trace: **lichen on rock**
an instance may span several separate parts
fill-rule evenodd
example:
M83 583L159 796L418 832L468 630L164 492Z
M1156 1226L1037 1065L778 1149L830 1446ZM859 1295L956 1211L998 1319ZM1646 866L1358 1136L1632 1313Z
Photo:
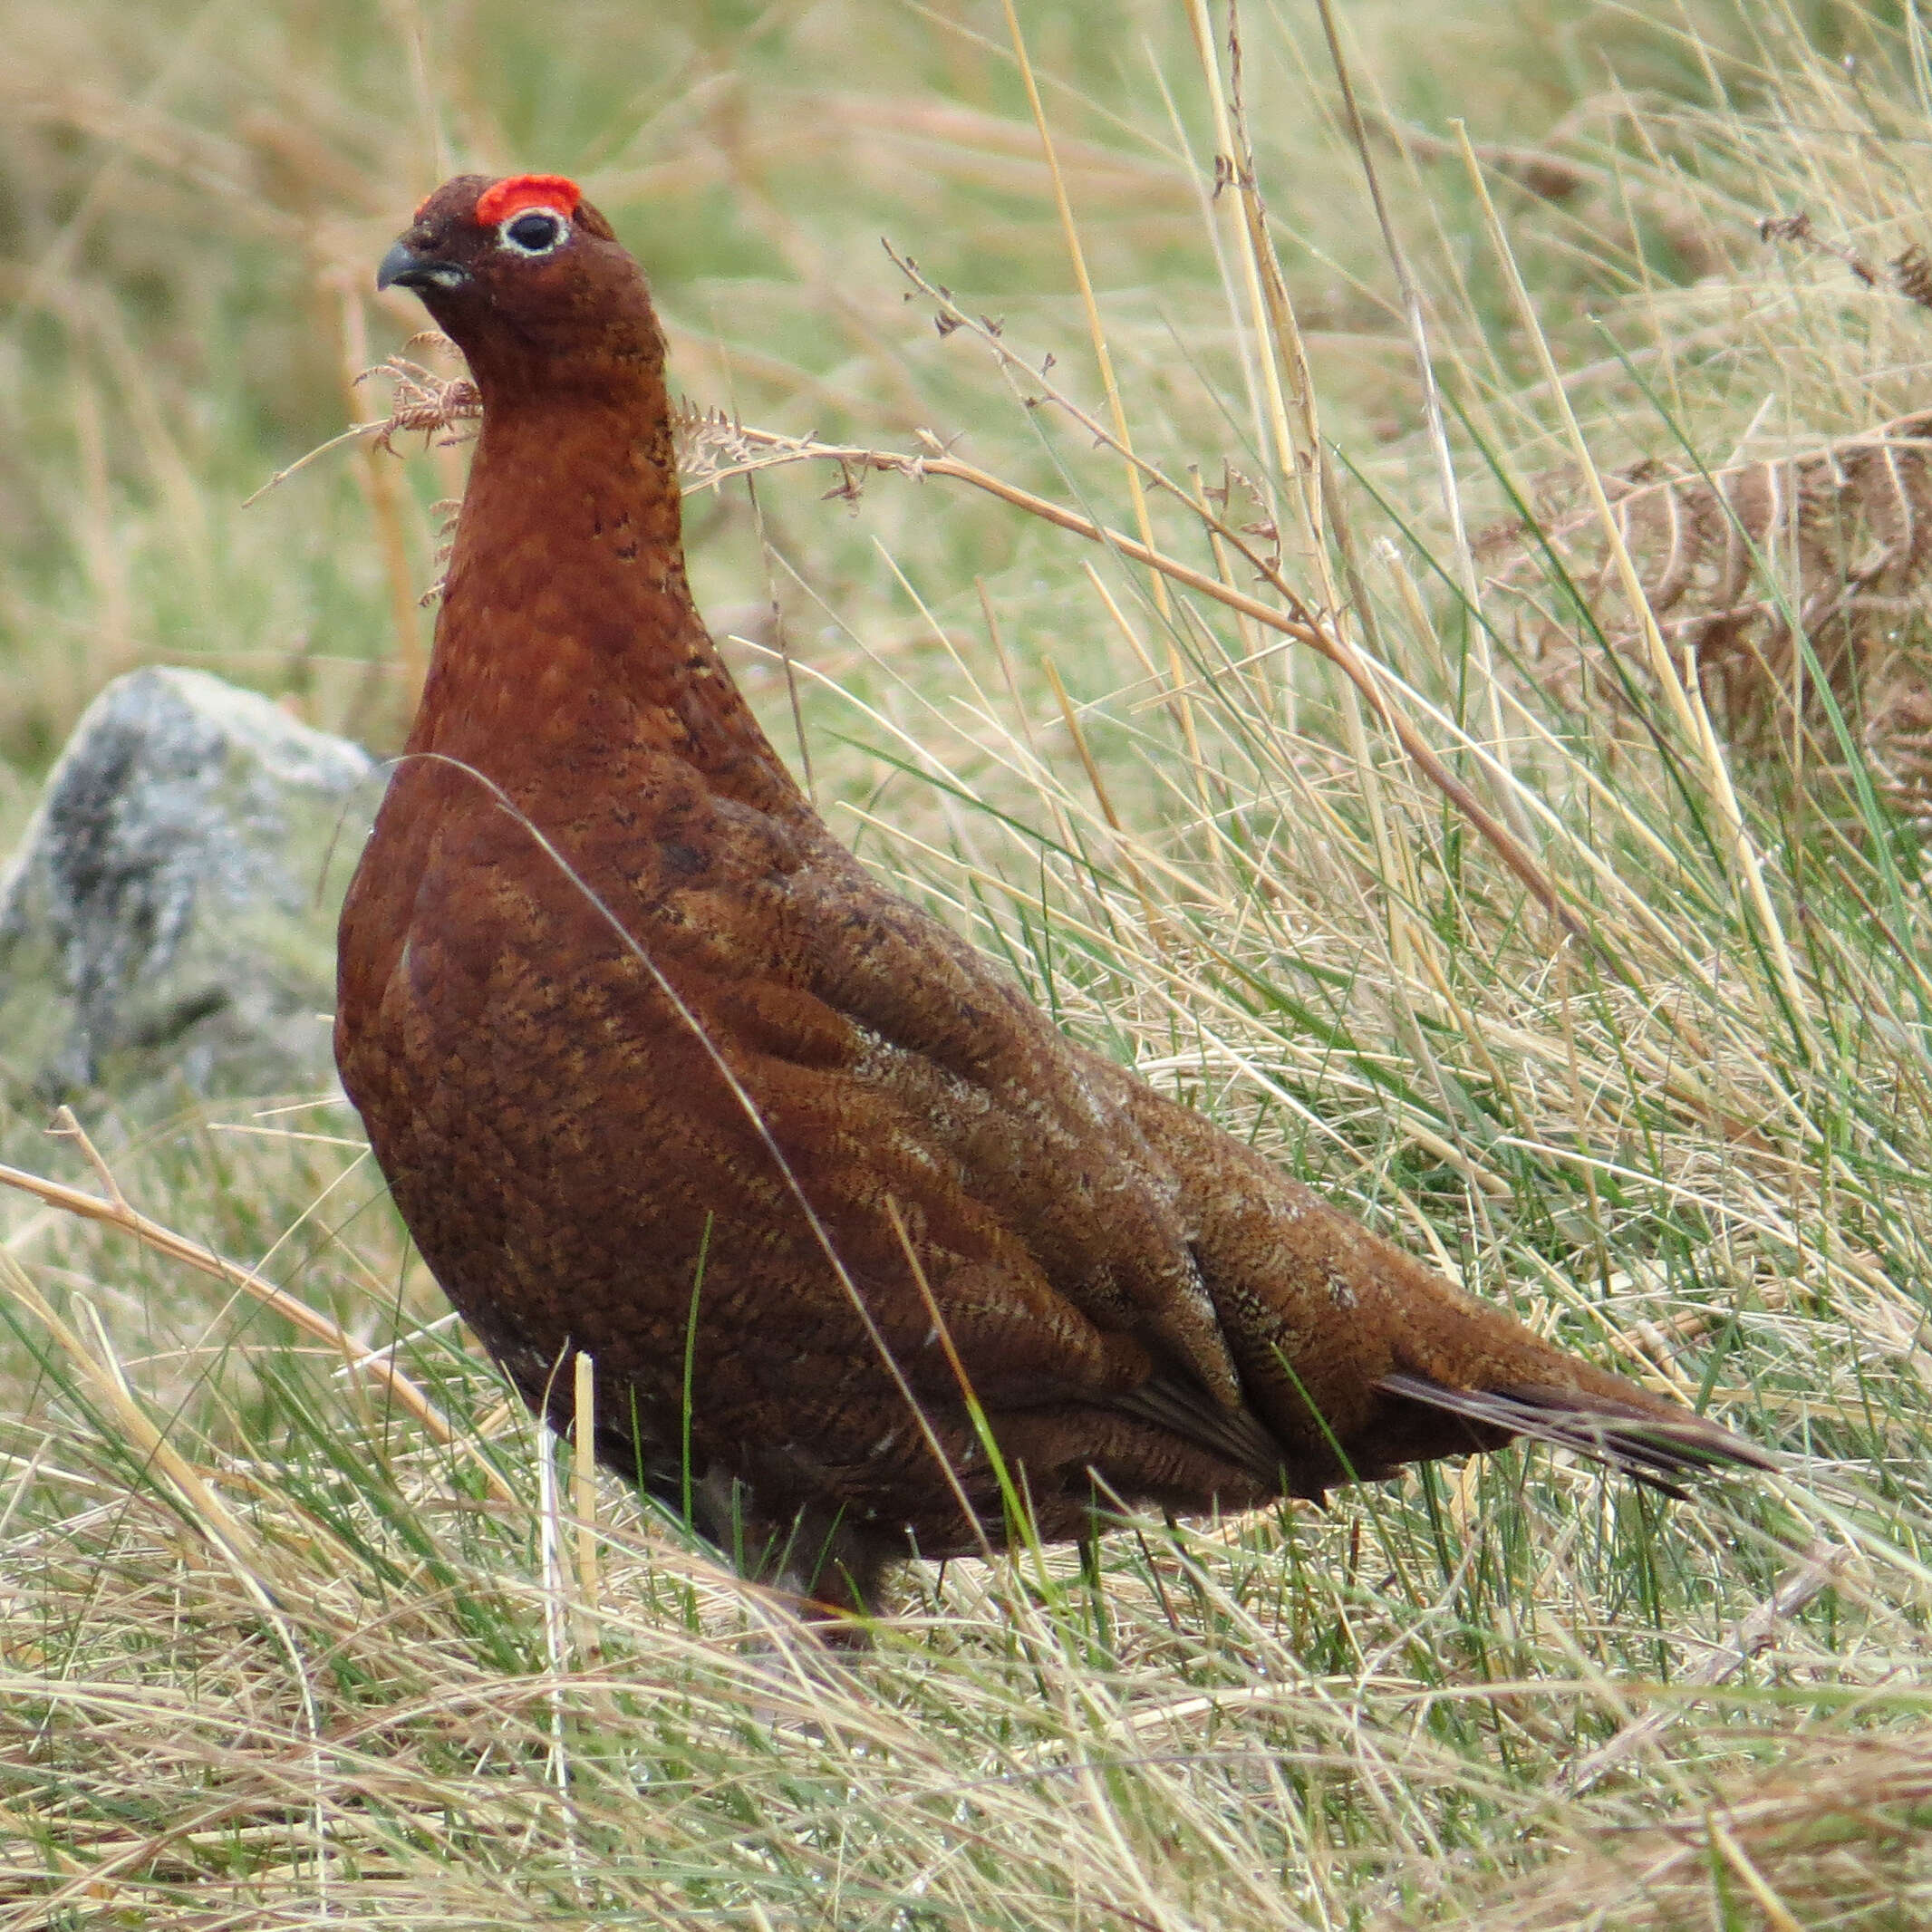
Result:
M306 727L267 699L195 670L148 668L118 679L89 707L53 769L18 850L0 871L0 1063L16 1096L52 1101L101 1088L126 1103L144 1094L280 1092L333 1084L326 1016L333 1004L334 919L362 826L353 800L375 767L361 747Z

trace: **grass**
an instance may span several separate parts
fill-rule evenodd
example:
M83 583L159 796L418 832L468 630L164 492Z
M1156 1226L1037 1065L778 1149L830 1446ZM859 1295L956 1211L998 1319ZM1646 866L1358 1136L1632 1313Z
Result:
M369 269L414 198L455 162L575 171L650 266L690 395L791 439L934 458L923 480L793 457L691 497L694 578L734 629L778 599L819 801L866 856L999 954L1057 1015L1564 1343L1709 1406L1790 1459L1785 1473L1667 1506L1541 1454L1444 1466L1309 1511L1109 1535L1091 1572L1069 1551L914 1571L872 1656L826 1659L679 1531L539 1435L454 1325L385 1204L348 1110L314 1095L206 1103L138 1130L97 1104L87 1121L136 1208L297 1298L302 1328L223 1272L22 1195L7 1203L0 1349L0 1924L1155 1927L1912 1927L1932 1912L1927 1300L1932 999L1919 829L1879 753L1861 664L1833 684L1816 648L1760 682L1767 731L1727 736L1628 593L1659 566L1591 488L1644 459L1688 476L1805 452L1907 413L1918 398L1924 310L1821 249L1759 239L1761 217L1796 215L1879 269L1926 235L1914 195L1927 60L1917 18L1857 5L1351 6L1338 20L1360 140L1317 16L1246 6L1237 98L1219 6L1205 64L1188 5L1017 8L1054 166L1000 5L516 8L14 8L0 217L8 225L0 820L11 830L80 707L117 670L155 660L217 668L382 745L407 716L450 451L397 465L345 449L241 508L266 477L382 401L349 380L414 325L368 293ZM1742 544L1763 637L1816 586L1770 524ZM77 1144L41 1142L23 1103L0 1125L7 1158L99 1191ZM783 662L754 642L733 658L782 747L797 743ZM1879 642L1908 686L1925 640L1914 565ZM1034 512L1028 492L1161 554L1166 572ZM391 1343L440 1428L367 1367ZM697 481L744 454L716 431L691 450ZM1218 195L1213 156L1252 146ZM1413 317L1442 395L1431 419Z

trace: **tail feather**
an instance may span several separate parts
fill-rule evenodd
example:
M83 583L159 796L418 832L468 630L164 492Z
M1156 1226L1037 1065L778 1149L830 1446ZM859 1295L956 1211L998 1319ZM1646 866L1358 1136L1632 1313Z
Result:
M1493 1389L1454 1388L1419 1375L1392 1372L1375 1385L1381 1392L1512 1436L1526 1436L1568 1449L1621 1473L1647 1487L1678 1498L1686 1493L1676 1481L1730 1465L1771 1470L1777 1466L1773 1459L1723 1427L1685 1411L1675 1415L1654 1412L1638 1404L1571 1388L1529 1386Z

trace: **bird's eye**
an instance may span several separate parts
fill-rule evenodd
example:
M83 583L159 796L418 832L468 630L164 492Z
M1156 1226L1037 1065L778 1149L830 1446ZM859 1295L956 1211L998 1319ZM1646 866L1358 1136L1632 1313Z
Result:
M558 246L567 233L567 227L561 217L548 210L538 209L523 213L505 224L500 232L503 242L521 254L537 256L549 253Z

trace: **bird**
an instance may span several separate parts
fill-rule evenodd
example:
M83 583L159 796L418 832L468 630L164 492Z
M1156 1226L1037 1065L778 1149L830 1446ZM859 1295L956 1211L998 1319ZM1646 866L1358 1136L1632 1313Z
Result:
M1425 1266L1193 1108L1074 1039L960 933L877 880L832 833L768 739L701 621L686 576L664 341L640 266L568 178L463 174L434 189L379 266L377 287L411 290L466 358L482 408L420 701L341 913L335 1056L393 1200L432 1276L535 1413L568 1430L587 1356L596 1454L826 1628L864 1628L899 1560L994 1554L1023 1535L1077 1541L1124 1512L1233 1512L1393 1476L1408 1464L1539 1437L1676 1494L1686 1477L1771 1459L1712 1420L1554 1346Z

